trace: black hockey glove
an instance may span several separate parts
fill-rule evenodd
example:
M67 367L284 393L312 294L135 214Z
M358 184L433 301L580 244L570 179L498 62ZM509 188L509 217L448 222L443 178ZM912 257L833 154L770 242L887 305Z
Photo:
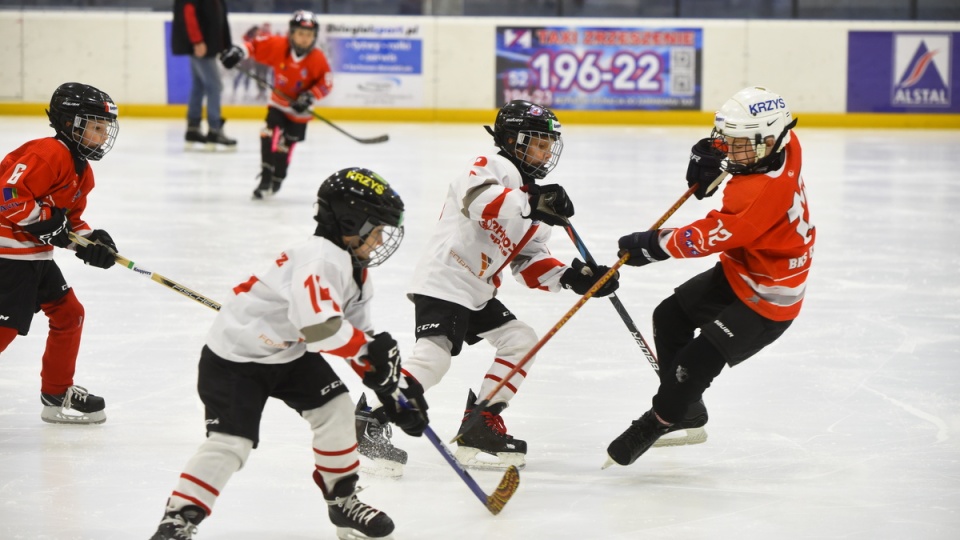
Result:
M71 241L69 235L71 228L64 209L54 207L50 209L51 216L47 219L23 226L24 230L37 238L38 241L42 244L64 248L70 245Z
M87 239L94 243L88 246L76 245L76 256L82 260L86 264L105 269L112 267L115 263L115 256L117 251L115 243L107 232L103 230L96 229L91 232Z
M568 224L568 219L574 215L574 207L563 187L556 184L550 184L542 186L535 184L528 184L526 188L531 208L531 215L523 217L548 224L552 226L563 226Z
M630 255L625 264L632 266L642 266L651 263L668 259L671 256L661 248L659 242L660 230L652 230L650 231L638 232L627 235L620 238L618 244L620 249L618 254L621 258L625 253L629 253Z
M313 95L309 92L304 92L291 102L291 108L295 111L299 113L303 113L308 110L313 102Z
M727 155L715 147L711 138L706 138L699 141L692 147L686 177L688 187L698 186L694 194L699 200L714 195L720 184L710 189L710 185L722 174L721 164Z
M374 336L374 340L367 345L367 355L360 357L366 361L371 369L364 374L363 383L378 395L384 394L389 395L394 393L398 388L400 373L400 356L397 342L385 331Z
M418 437L422 435L429 422L427 412L428 406L423 394L424 390L421 384L411 377L404 376L407 387L398 390L406 401L406 406L400 404L393 394L377 393L377 397L383 405L388 418L408 435Z
M611 268L607 266L589 266L579 259L574 259L568 269L561 275L560 283L564 288L573 290L576 294L581 295L586 294L599 278L606 274ZM619 286L619 272L617 272L609 279L594 293L593 297L601 297L606 296L615 292Z
M224 50L220 55L221 64L227 69L231 69L237 65L241 61L242 61L245 55L243 49L237 45L233 45L228 49Z

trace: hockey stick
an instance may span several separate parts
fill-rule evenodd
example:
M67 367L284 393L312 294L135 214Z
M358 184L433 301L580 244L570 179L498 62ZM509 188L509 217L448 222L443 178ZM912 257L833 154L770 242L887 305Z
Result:
M373 144L385 142L389 140L389 135L386 134L370 138L362 138L356 137L322 116L312 109L310 109L311 114L317 119L325 123L334 129L357 142L363 144ZM237 67L236 69L250 78L256 81L285 99L292 102L295 98L292 98L261 77L250 71Z
M161 275L146 269L134 262L114 252L115 262L164 286L212 309L218 311L222 308L220 304L200 294ZM75 233L70 232L69 237L75 243L82 246L88 246L95 243Z
M595 283L577 302L531 349L497 384L487 395L483 400L478 403L463 422L458 433L450 443L459 441L461 435L474 426L488 406L490 401L502 387L508 383L552 336L556 334L559 330L618 270L631 257L627 252L602 276ZM657 229L684 204L689 197L700 187L696 184L689 188L674 204L650 229ZM729 174L725 172L710 184L710 189L716 186Z
M653 369L658 372L659 368L658 362L649 345L644 338L627 312L625 306L614 293L608 296L612 304L626 326L648 362ZM596 268L596 262L587 249L581 238L577 233L572 224L568 224L565 228L568 234L582 256L589 266Z
M428 424L424 430L424 434L441 454L485 507L494 515L499 514L518 488L520 478L518 469L514 466L509 467L492 495L487 495L472 477L455 458L453 454L439 438ZM414 409L403 396L397 393L396 397L401 406L410 410Z

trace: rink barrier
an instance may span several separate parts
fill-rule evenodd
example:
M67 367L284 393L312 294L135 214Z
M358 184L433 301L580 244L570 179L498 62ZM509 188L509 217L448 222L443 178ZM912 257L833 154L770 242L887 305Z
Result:
M806 113L794 110L794 116L800 118L800 127L863 128L960 129L960 115L936 114L827 113ZM432 110L426 109L321 108L317 109L330 120L372 122L432 122L485 124L495 118L497 109ZM557 111L565 124L611 125L711 126L713 119L713 113L692 111ZM186 105L119 105L119 117L160 118L184 119L186 115ZM237 120L264 120L266 106L245 106L229 105L222 107L222 117ZM32 103L0 103L0 116L45 116L46 104Z

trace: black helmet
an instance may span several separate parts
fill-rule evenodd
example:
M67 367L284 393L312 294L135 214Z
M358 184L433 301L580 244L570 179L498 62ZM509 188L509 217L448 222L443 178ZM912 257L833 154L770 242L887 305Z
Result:
M298 56L303 56L310 52L314 47L316 43L319 29L319 23L317 17L313 12L305 10L299 10L294 12L289 23L289 33L288 38L290 46ZM312 31L315 36L308 47L298 47L293 40L293 33L296 28L304 28Z
M315 235L324 237L350 252L354 257L355 265L363 267L375 267L387 260L398 248L403 236L403 203L399 196L381 176L368 169L356 167L350 167L339 171L323 181L317 193L318 210L315 219L318 223ZM358 258L352 249L347 249L343 241L343 236L358 236L363 243L377 226L382 226L382 243L376 247L363 259Z
M504 105L499 111L493 129L488 126L483 126L494 138L495 144L502 150L502 154L512 161L521 171L534 179L542 179L556 166L562 150L561 125L554 113L546 108L524 100L514 100ZM543 139L550 144L550 158L543 162L535 163L528 163L528 147L533 139Z
M118 131L117 107L114 101L104 92L92 86L80 83L70 82L59 86L52 95L47 114L53 128L57 131L59 137L77 157L95 161L101 159L114 145Z

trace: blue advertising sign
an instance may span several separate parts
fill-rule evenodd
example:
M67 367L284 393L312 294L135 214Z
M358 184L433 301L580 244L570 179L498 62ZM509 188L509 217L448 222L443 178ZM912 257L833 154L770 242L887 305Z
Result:
M700 109L701 97L700 71L701 67L702 29L558 27L497 27L496 58L496 98L498 107L514 99L524 99L557 109L604 110L637 110Z
M847 112L960 113L960 96L954 96L952 91L960 81L960 41L956 32L851 32L848 38Z

